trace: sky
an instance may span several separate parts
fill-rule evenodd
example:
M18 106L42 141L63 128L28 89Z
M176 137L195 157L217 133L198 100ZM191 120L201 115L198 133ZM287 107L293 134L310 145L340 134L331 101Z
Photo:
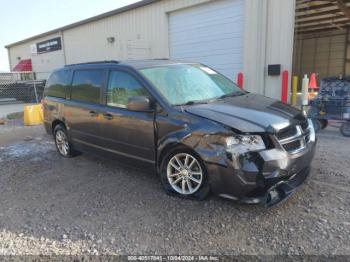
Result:
M76 22L117 8L131 4L140 0L28 0L0 0L1 5L0 26L0 72L5 72L10 70L8 62L8 57L7 50L4 46L44 32Z

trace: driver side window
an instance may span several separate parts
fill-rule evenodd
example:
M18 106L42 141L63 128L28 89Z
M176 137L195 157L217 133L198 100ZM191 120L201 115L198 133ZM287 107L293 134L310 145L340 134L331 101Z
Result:
M127 108L128 99L135 96L148 96L147 92L145 89L134 77L127 73L120 71L112 71L109 76L108 88L107 93L107 105L109 106L123 108Z

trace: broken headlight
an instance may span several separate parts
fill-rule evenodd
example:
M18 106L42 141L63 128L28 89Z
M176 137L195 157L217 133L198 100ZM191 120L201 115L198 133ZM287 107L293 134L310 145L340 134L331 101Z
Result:
M310 132L310 140L308 141L313 142L317 141L316 140L316 134L315 130L314 125L311 119L308 119L308 128Z
M235 155L238 154L243 154L249 152L253 152L260 151L266 149L266 147L263 140L261 136L257 135L237 135L230 137L226 138L226 147L229 152Z

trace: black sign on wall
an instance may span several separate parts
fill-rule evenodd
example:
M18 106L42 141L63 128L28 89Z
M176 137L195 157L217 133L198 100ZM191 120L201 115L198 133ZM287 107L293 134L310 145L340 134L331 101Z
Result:
M281 65L279 64L275 64L271 65L268 65L268 75L271 76L279 76L281 73Z
M50 52L60 50L62 49L61 38L59 37L37 43L36 45L38 54Z

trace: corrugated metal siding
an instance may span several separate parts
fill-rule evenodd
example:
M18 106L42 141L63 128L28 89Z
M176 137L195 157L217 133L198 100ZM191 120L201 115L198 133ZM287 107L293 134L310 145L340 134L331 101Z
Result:
M264 94L265 64L266 66L266 40L267 18L267 0L245 0L245 13L244 46L244 88L251 92L255 92L260 94Z
M274 76L272 77L267 75L267 68L269 64L281 64L282 70L288 70L291 74L292 66L294 31L295 7L295 0L245 0L245 20L244 61L245 87L250 91L255 92L278 99L281 99L281 76Z
M346 58L345 65L345 75L350 75L350 30L348 27L347 32L347 38L345 50L345 60Z
M169 58L168 37L168 24L167 13L173 11L206 2L209 0L166 0L151 5L136 9L111 17L64 31L66 49L67 63L74 63L94 60L109 59L132 59L155 58ZM112 44L107 43L106 37L115 37L116 41Z
M281 99L281 89L282 77L268 76L267 73L267 65L272 64L281 64L282 71L287 70L291 75L292 69L293 46L294 40L295 7L296 5L295 0L268 0L267 19L267 32L266 55L265 78L264 95L278 99Z
M302 76L305 74L317 73L319 78L322 78L330 76L336 76L344 73L345 68L344 67L346 48L345 49L346 37L346 33L341 35L328 36L318 37L308 37L304 39L298 39L298 48L295 49L294 58L294 74Z
M155 58L169 58L168 35L168 13L173 11L208 2L213 0L164 0L153 4L139 8L97 21L82 25L62 32L64 40L66 61L67 64L100 60L111 60ZM64 65L64 56L62 51L52 52L35 56L30 54L30 45L59 35L53 34L17 45L10 48L10 61L12 66L17 64L16 57L27 58L31 58L33 61L34 70L38 72L45 71L50 71L60 66ZM107 41L107 37L115 37L115 42L110 45ZM44 77L48 76L43 74L38 74Z
M170 58L201 62L210 66L232 79L235 78L238 72L242 71L243 63L243 42L244 0L221 0L174 12L169 15Z
M169 58L168 14L172 12L209 2L216 2L220 0L164 0L159 2L96 21L63 31L65 49L66 63L73 63L107 59ZM273 63L281 64L283 69L291 70L292 60L294 21L295 0L244 0L244 33L243 69L245 76L245 88L253 92L269 95L276 98L280 98L280 89L281 77L267 77L267 65ZM30 54L30 45L43 39L37 39L10 48L11 64L15 64L17 55L23 58L31 58L36 61L33 66L36 71L48 71L64 64L64 56L62 51L53 52L35 57ZM115 42L110 45L107 41L107 37L115 37ZM47 36L44 40L51 38L53 36Z

